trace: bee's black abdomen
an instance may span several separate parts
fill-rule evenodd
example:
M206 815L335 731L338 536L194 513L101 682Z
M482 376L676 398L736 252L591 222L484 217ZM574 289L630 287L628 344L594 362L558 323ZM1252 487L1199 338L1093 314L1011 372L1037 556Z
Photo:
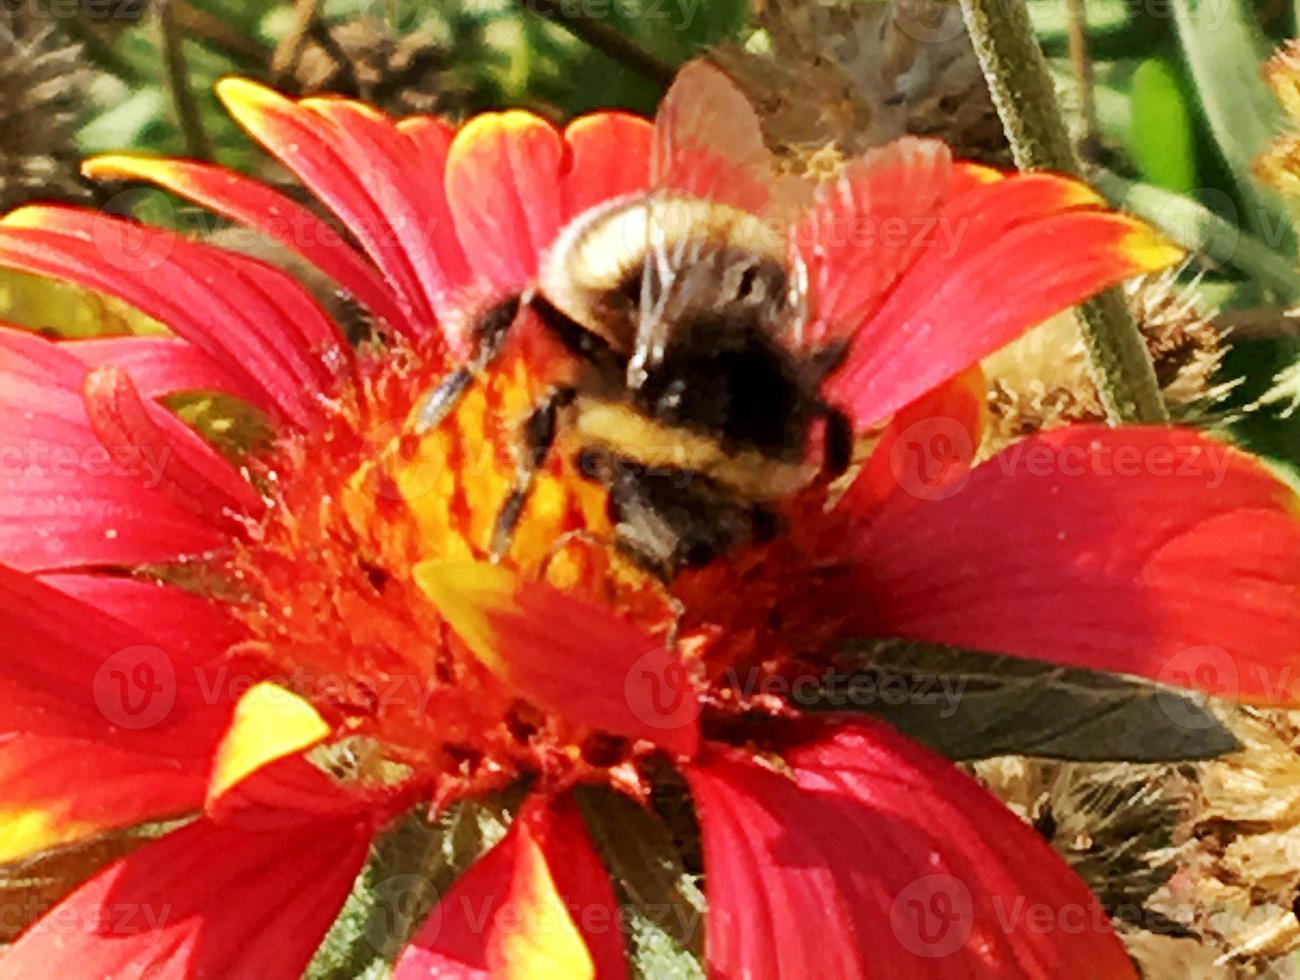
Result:
M776 459L797 459L806 451L805 440L817 408L789 355L761 330L709 317L682 329L633 395L638 408L660 422L713 437L730 449L752 449Z
M610 515L616 524L616 540L621 549L640 564L669 579L684 568L701 566L747 543L770 539L778 529L776 517L763 507L737 498L734 494L705 476L681 470L646 468L630 460L586 452L580 462L585 472L608 486Z

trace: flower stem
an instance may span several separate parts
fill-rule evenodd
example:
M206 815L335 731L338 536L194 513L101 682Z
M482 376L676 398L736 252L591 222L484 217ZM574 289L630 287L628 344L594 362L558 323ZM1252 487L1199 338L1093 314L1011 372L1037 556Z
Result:
M530 13L550 21L637 74L664 87L670 84L675 74L674 68L643 49L597 17L580 9L582 5L566 5L554 0L516 0L517 4Z
M191 88L186 58L183 48L184 36L177 19L172 0L163 0L157 10L159 24L165 81L171 95L186 153L197 159L212 159L211 144L204 129L200 110Z
M1025 170L1040 169L1081 176L1081 168L1062 115L1044 56L1033 33L1024 0L961 0L963 16L1018 167ZM1157 422L1169 420L1146 345L1119 289L1109 290L1078 309L1079 319L1098 391L1111 422Z

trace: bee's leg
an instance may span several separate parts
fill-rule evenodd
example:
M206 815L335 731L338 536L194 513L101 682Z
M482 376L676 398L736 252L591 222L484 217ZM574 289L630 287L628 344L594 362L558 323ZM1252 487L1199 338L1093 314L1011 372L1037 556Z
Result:
M436 428L454 408L474 378L489 365L500 349L525 300L520 294L514 294L486 309L474 324L473 331L475 348L467 363L449 373L425 398L419 410L415 430L418 435Z
M824 406L826 424L823 443L823 471L831 476L838 476L844 473L851 463L854 446L854 433L851 421L843 412L830 406Z
M553 445L558 428L559 412L573 401L576 393L572 387L559 387L550 391L542 403L535 408L524 423L522 457L515 484L498 513L490 545L492 561L499 561L508 551L513 533L529 496L536 474L543 466Z

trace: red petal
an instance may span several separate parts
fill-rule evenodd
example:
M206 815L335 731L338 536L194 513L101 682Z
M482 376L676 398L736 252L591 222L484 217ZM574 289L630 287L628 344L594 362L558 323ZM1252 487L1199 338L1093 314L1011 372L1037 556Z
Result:
M199 977L299 977L336 916L367 856L371 829L355 820L306 823L282 830L257 833L200 820L116 862L49 912L0 957L0 978L29 978L35 976L147 976L163 980Z
M340 783L302 755L286 757L265 766L217 799L207 801L207 817L215 822L257 831L279 829L323 818L335 819L369 812L379 824L383 814L392 815L410 807L409 799L404 807L396 807L394 801L407 800L406 787L371 789Z
M127 374L117 368L105 367L90 371L84 382L86 405L91 425L102 444L113 451L126 450L162 461L154 487L171 501L233 534L239 527L238 518L262 510L261 498L248 482L192 430L159 406L144 404Z
M982 371L977 365L900 410L890 421L856 477L839 502L838 508L864 516L882 503L896 497L900 487L919 501L934 500L960 491L968 477L983 436L987 413L987 385Z
M117 827L170 816L201 806L212 757L230 707L222 673L204 668L223 650L220 630L192 637L186 645L173 647L167 642L177 630L176 616L197 613L188 623L191 630L213 626L216 617L199 609L199 601L174 589L83 576L56 578L69 592L0 566L0 620L5 623L7 640L0 654L0 695L6 705L0 740L0 862ZM142 591L150 592L152 603L144 605Z
M0 735L0 864L7 864L52 848L87 839L110 830L183 815L202 806L205 790L205 759L201 754L188 759L143 748L120 749L99 741L55 737Z
M1300 704L1300 679L1295 676L1296 637L1300 635L1300 527L1294 495L1250 456L1196 433L1172 428L1080 426L1030 437L976 468L959 493L921 504L900 489L853 544L862 561L861 585L872 599L866 629L1061 663L1140 675L1254 702Z
M389 120L360 105L339 100L314 100L296 103L254 82L229 78L218 85L218 93L236 120L307 185L342 221L384 275L417 326L433 326L436 294L447 284L462 283L468 274L455 238L445 220L446 204L438 179L444 160L424 158L417 152L417 146Z
M254 335L261 331L270 345L280 349L285 366L305 378L328 384L338 371L338 360L350 351L339 326L331 320L299 282L280 269L246 255L196 242L170 231L115 218L82 208L32 205L6 214L2 222L4 229L45 231L92 245L98 258L120 273L148 274L171 264L192 274L199 288L227 300L222 305L241 315Z
M464 874L436 907L397 962L395 980L415 980L428 977L455 978L597 977L612 980L627 976L626 955L615 896L607 874L592 845L576 806L567 798L552 804L531 800L501 842Z
M552 242L562 223L562 174L565 147L560 135L549 123L527 112L480 113L456 134L446 164L446 190L458 234L473 272L506 289L520 289L537 275L539 254Z
M300 108L309 110L329 123L332 148L358 173L365 175L366 184L381 213L390 221L398 242L414 269L430 308L439 313L449 294L470 279L470 271L457 237L445 191L439 180L447 165L447 156L422 154L417 149L429 149L429 141L415 142L401 126L364 104L335 98L302 100Z
M564 130L564 140L569 149L570 165L564 179L562 194L562 209L565 221L599 203L646 189L649 185L649 165L654 128L646 119L619 112L598 112L576 119Z
M712 975L755 978L862 977L917 978L971 976L1116 978L1136 976L1098 901L1040 837L954 766L877 723L862 723L834 728L786 754L787 768L773 770L738 750L722 750L686 771L701 825L708 910L707 952Z
M92 429L81 391L85 365L58 346L27 332L0 329L0 561L28 569L50 569L99 564L129 565L167 561L216 549L228 542L225 534L148 486L162 477L167 460L120 448L116 454L103 446Z
M5 708L0 734L28 734L99 740L118 745L144 747L159 754L188 758L210 754L223 732L231 703L222 675L208 667L215 651L196 645L184 650L162 647L162 639L60 591L37 578L0 566L0 621L6 625L6 643L0 649L0 692ZM174 593L160 593L159 602Z
M872 151L848 164L840 178L818 189L816 203L792 231L792 258L806 268L814 315L804 342L816 348L849 339L853 331L877 308L890 288L925 248L934 246L933 231L950 191L952 161L948 147L936 140L904 138Z
M262 183L222 167L192 161L125 155L95 157L83 165L83 170L91 179L146 180L258 231L296 251L366 307L400 331L411 333L412 327L387 284L366 261L343 240L342 236L308 209Z
M246 629L234 618L229 604L204 598L176 587L113 575L77 574L41 575L41 582L129 624L156 644L166 649L173 650L195 663L206 663L224 655L230 647L246 638Z
M861 428L893 412L1009 342L1035 324L1125 278L1164 267L1177 260L1182 253L1157 239L1147 227L1123 215L1078 209L1097 200L1094 194L1081 184L1042 173L1009 178L979 186L953 201L929 231L928 244L881 304L855 332L847 360L825 385L826 395L844 406Z
M225 370L191 343L180 338L127 336L67 341L60 343L61 348L76 357L89 367L113 366L126 371L137 388L146 398L157 398L186 391L216 391L232 394L252 403L259 397L258 391L247 388L243 380Z
M187 240L173 233L74 208L28 207L8 215L0 229L0 264L71 281L118 297L167 325L245 383L246 390L264 392L256 405L305 427L315 413L315 397L333 385L333 353L342 349L342 336L300 285L284 273L250 259ZM334 336L329 348L309 342L326 335Z
M698 702L679 655L610 609L538 582L522 580L503 567L473 562L425 562L414 570L418 583L458 635L488 669L528 699L576 723L630 737L648 739L673 752L691 755L698 745Z

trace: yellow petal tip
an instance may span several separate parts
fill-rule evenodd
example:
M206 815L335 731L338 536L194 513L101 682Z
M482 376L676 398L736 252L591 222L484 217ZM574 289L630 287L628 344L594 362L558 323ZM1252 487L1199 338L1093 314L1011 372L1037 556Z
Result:
M992 184L1004 179L1005 174L995 168L966 161L962 161L956 165L960 172L980 184Z
M1092 187L1081 181L1065 177L1058 177L1062 185L1062 199L1060 204L1061 208L1075 208L1103 206L1105 202L1104 198Z
M107 829L94 823L72 819L64 813L34 807L29 809L0 809L0 865L10 864L54 848L71 844L89 838Z
M300 696L272 682L261 682L248 690L240 700L218 752L208 788L209 807L242 781L270 763L313 747L329 736L332 730L312 705Z
M0 220L0 224L12 228L39 228L44 223L44 219L48 216L48 207L41 205L23 205L5 214Z
M415 567L413 573L416 584L457 634L487 666L495 668L503 662L496 648L495 634L489 619L491 613L511 608L517 584L516 576L510 570L486 562L472 561L425 561Z
M81 173L89 179L101 180L146 177L159 171L167 163L166 159L132 154L113 153L100 155L88 158L81 165Z
M1132 264L1138 272L1154 272L1176 264L1184 260L1186 254L1184 250L1170 241L1144 222L1133 220L1129 230L1120 243L1121 252Z
M246 78L235 76L221 78L215 85L215 91L218 98L232 115L241 120L245 113L259 113L269 107L284 100L282 96L266 86Z

